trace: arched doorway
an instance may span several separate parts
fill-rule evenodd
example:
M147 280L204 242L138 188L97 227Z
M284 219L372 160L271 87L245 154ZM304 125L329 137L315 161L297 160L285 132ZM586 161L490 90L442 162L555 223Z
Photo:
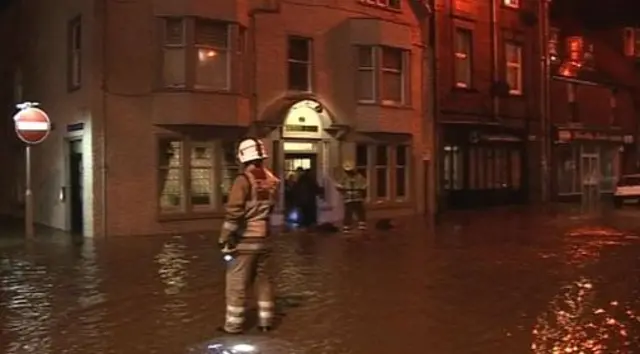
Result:
M332 117L326 108L319 102L313 99L301 99L289 105L286 110L280 112L280 123L277 128L272 131L269 137L273 144L273 152L272 167L275 173L285 179L292 175L299 168L310 171L316 177L318 184L323 190L317 201L318 207L318 223L339 221L341 215L339 197L335 189L334 172L332 166L336 165L339 158L339 143L335 136L337 129ZM278 224L283 223L288 204L283 191L279 208L281 212L273 221Z

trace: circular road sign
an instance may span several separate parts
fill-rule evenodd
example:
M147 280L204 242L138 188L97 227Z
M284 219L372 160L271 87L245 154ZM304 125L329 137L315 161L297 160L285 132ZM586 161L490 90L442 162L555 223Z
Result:
M27 107L17 112L14 116L15 131L18 137L24 142L28 144L38 144L44 141L50 133L51 129L51 122L47 114L43 110L33 107Z

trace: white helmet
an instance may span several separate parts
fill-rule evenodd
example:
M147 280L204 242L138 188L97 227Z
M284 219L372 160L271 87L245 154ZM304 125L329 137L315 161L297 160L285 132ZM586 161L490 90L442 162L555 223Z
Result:
M263 142L258 139L248 138L241 141L238 147L238 151L237 155L238 159L241 163L246 163L252 161L258 160L262 160L268 158L268 156Z

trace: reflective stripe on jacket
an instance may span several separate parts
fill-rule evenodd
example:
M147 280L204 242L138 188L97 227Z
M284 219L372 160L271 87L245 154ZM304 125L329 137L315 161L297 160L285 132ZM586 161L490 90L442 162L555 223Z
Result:
M225 243L232 237L236 237L236 247L238 251L259 251L266 247L265 239L268 235L269 227L269 218L277 198L279 179L272 174L268 169L261 167L249 166L244 172L236 178L231 188L226 206L226 214L220 241Z
M352 202L357 202L364 201L366 196L367 184L366 179L362 175L358 174L354 174L353 176L346 176L342 178L337 187L341 191L343 196L343 200L345 203Z

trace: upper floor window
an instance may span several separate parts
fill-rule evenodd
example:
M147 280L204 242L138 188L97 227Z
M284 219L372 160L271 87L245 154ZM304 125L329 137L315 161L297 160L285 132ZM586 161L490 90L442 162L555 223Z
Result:
M231 90L231 58L241 50L238 46L242 45L242 41L238 38L232 39L232 26L226 23L212 20L185 18L165 18L164 23L162 69L162 83L164 87L175 88L189 88L227 91ZM192 35L187 35L189 31Z
M523 61L522 54L523 48L521 44L510 42L505 43L505 51L506 81L509 86L509 93L513 95L523 95Z
M503 0L503 2L504 6L512 8L520 8L521 4L521 1L519 0Z
M81 17L79 16L70 21L68 25L67 40L68 51L67 56L67 85L69 90L75 90L81 87L81 82L82 42Z
M311 92L312 88L311 80L312 76L312 63L311 59L312 55L312 40L307 38L295 37L290 37L288 41L288 90Z
M549 56L549 60L554 63L560 60L560 47L559 34L559 30L555 28L551 28L549 34L548 52Z
M406 63L407 61L408 51L401 49L388 47L368 46L359 46L357 56L358 63L357 78L357 97L360 102L378 102L384 104L407 104L407 88L406 90L408 72Z
M455 33L454 69L454 83L456 87L463 88L470 88L472 84L472 33L470 30L462 28L456 28Z
M207 88L225 90L229 90L230 80L229 26L225 23L201 20L195 20L194 44L197 54L194 86L198 88Z
M624 31L624 39L623 37L624 51L625 55L632 57L640 57L640 28L625 28Z
M385 8L387 8L395 10L400 10L401 8L401 0L359 0L359 2L366 4L373 5Z

